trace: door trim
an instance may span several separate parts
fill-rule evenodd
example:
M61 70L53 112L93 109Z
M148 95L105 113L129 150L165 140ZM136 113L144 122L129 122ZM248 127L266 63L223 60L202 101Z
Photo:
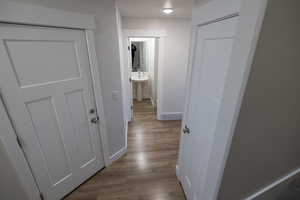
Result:
M66 28L80 29L85 32L89 62L92 79L93 91L97 109L99 113L101 120L98 127L101 140L101 144L105 166L110 165L109 154L108 139L107 135L106 122L103 104L102 88L100 82L100 77L98 60L95 47L95 40L94 36L95 22L94 17L90 15L84 15L73 12L69 12L61 10L48 8L40 6L23 4L24 3L6 2L1 2L0 11L0 23L20 24L49 27ZM35 184L27 184L25 189L27 193L33 196L37 193L39 187ZM20 176L20 183L35 183L33 176L30 176ZM14 162L14 167L18 170L18 174L27 174L26 167L19 167L20 163ZM31 199L40 199L35 196ZM14 155L12 159L18 159Z
M189 98L191 81L190 80L194 56L195 40L197 36L197 28L202 25L208 24L235 15L240 15L240 21L237 30L237 39L234 45L230 64L229 71L223 98L221 104L221 110L219 113L218 122L218 126L216 127L215 136L220 136L222 137L214 138L214 140L209 162L214 163L214 167L208 169L205 174L206 179L204 185L209 186L209 188L204 188L201 193L197 198L202 199L213 200L217 199L218 194L222 179L224 170L229 153L235 127L249 74L261 28L263 21L268 0L254 0L250 1L244 0L230 0L226 1L213 1L202 6L195 5L193 10L192 29L192 36L187 78L187 86L185 102L185 108L182 126L184 126L186 121L188 102ZM178 180L183 181L183 175L178 167ZM213 10L217 10L219 12L210 12ZM183 140L183 133L180 140ZM183 148L181 142L180 149ZM180 155L178 162L180 165ZM221 119L229 119L225 121Z
M239 13L240 12L241 4L242 0L232 0L220 1L214 0L204 5L195 5L193 10L192 19L192 24L193 26L197 26L213 21L224 18L224 17ZM213 10L218 12L212 12L212 10Z
M107 134L106 121L104 109L103 104L102 90L99 75L100 75L98 67L98 61L96 53L95 44L94 32L91 30L85 30L87 43L88 53L89 60L90 64L91 75L93 84L93 90L95 98L96 105L98 112L100 120L99 126L98 127L101 140L101 144L105 166L107 166L111 164L109 153L108 138Z
M95 20L93 16L76 13L52 8L48 8L40 6L27 4L18 2L1 1L0 5L0 21L6 23L13 23L31 25L46 26L66 28L87 29L96 29Z
M159 53L158 56L158 65L157 90L157 119L161 121L162 111L163 93L163 83L162 81L164 64L165 60L164 59L165 41L165 37L167 37L167 32L164 30L153 30L133 29L123 29L123 41L124 41L131 37L149 37L157 39L159 47L158 48ZM130 79L129 78L128 70L124 70L125 76L124 75L125 79L126 80ZM126 96L126 98L129 99L129 95L127 91ZM122 55L125 56L127 61L127 55ZM128 80L127 82L125 84L127 85Z
M233 13L235 14L228 15L221 18L216 19L200 24L198 24L197 27L200 27L208 25L214 23L218 22L232 18L239 16L239 13Z

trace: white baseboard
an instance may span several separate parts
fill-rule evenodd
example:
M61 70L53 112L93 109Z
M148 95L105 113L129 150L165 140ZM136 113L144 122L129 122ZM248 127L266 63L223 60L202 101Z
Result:
M125 138L126 136L125 146L122 148L117 152L111 156L110 156L109 160L110 164L122 157L125 153L126 155L127 149L127 143L128 127L128 122L129 121L125 120L125 128L124 126L125 130Z
M111 163L117 160L123 156L125 153L126 155L127 149L127 147L125 147L121 149L117 152L111 156L110 157L110 163Z
M252 200L258 197L268 191L272 189L280 184L281 184L291 178L299 173L300 173L300 168L299 168L295 170L283 177L275 181L269 185L263 188L257 192L246 198L243 200Z
M179 167L180 166L176 165L176 175L178 178L179 174Z
M156 103L153 98L150 98L152 106L155 108L156 107Z
M172 113L161 113L157 116L158 118L158 120L182 120L182 113L180 112L176 112Z
M128 125L129 121L127 120L125 120L125 146L127 150L128 142Z

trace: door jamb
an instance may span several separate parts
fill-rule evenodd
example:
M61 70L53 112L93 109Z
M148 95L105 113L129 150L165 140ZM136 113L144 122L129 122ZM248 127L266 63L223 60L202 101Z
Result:
M91 30L85 30L86 35L87 47L90 65L91 74L93 89L95 100L96 105L98 113L100 119L98 129L99 129L98 133L101 141L100 142L102 147L103 155L105 166L107 166L111 164L109 153L108 138L106 124L105 114L103 104L103 102L102 91L99 74L100 75L98 66L98 61L96 53L95 42L94 32Z

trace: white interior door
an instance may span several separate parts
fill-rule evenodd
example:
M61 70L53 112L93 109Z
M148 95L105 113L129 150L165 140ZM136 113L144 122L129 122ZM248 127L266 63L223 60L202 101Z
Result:
M211 149L213 142L218 137L214 133L217 123L219 111L228 70L233 46L235 39L238 17L234 17L228 19L203 26L197 28L197 32L194 39L195 45L192 68L188 106L188 111L185 112L187 115L184 123L186 133L182 138L182 142L179 163L181 181L186 194L189 200L197 200L202 199L201 194L205 181L206 172L209 162Z
M71 191L104 166L101 149L97 123L91 123L92 118L97 122L94 98L92 90L91 77L85 35L84 31L78 30L0 24L0 86L6 106L14 124L17 134L22 138L23 148L36 180L41 191L46 199L59 199ZM93 108L95 112L89 110Z

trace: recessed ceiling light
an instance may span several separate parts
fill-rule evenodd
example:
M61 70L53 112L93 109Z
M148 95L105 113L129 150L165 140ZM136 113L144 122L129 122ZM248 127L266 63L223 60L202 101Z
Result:
M163 11L165 14L170 14L174 12L175 11L171 8L164 8Z

